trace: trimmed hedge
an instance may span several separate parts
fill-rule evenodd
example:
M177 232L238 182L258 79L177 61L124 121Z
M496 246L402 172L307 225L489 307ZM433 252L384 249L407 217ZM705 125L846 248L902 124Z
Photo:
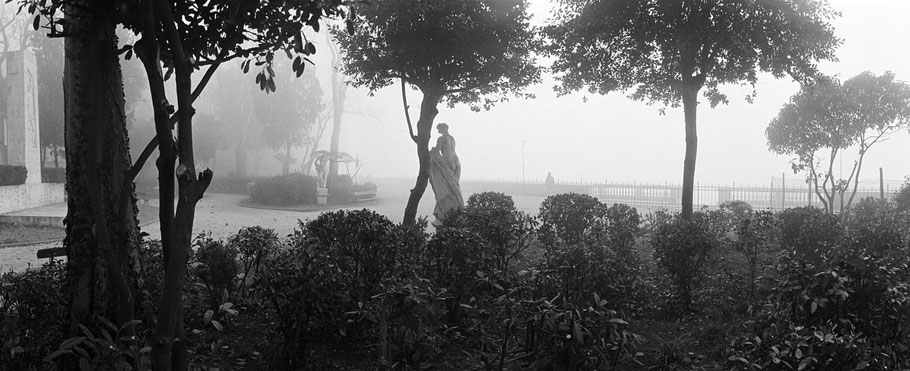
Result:
M248 185L251 183L255 183L267 179L262 177L229 175L225 177L215 177L206 192L241 195L248 195L251 193L251 189Z
M27 176L27 170L24 166L4 165L0 165L0 186L13 185L20 185L25 183Z
M66 168L50 168L46 167L42 169L41 178L42 176L42 183L65 183L66 179Z
M297 173L284 176L276 176L258 181L252 186L250 195L253 202L269 205L280 205L284 206L316 203L316 192L318 184L318 180L314 177Z

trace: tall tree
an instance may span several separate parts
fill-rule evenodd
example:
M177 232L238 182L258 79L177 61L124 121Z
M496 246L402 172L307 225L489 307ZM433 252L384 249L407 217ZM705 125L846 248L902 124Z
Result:
M775 153L795 156L793 167L795 172L804 171L816 194L827 212L843 211L851 205L856 193L864 158L873 145L885 140L892 134L910 126L910 86L890 72L877 76L867 71L851 78L842 83L835 79L827 79L823 82L809 86L805 86L784 105L775 119L769 124L766 133L770 150ZM856 149L856 159L847 178L835 175L834 164L852 148ZM836 199L839 195L840 207L836 208Z
M728 100L718 86L732 83L755 84L759 71L769 72L778 78L788 74L801 82L816 74L815 62L822 59L834 59L834 50L840 43L828 21L837 14L828 8L827 0L764 0L742 1L686 0L560 0L554 23L544 29L548 39L547 54L558 58L551 67L560 83L556 90L562 94L586 88L588 92L603 94L615 91L631 91L631 98L677 107L683 104L686 147L683 174L682 215L687 219L692 216L697 143L696 115L699 92L704 88L704 95L713 107Z
M80 54L100 58L116 57L114 26L120 23L142 37L135 44L123 48L129 58L134 52L143 63L147 76L157 136L146 148L131 168L106 168L120 173L126 178L122 190L132 185L131 179L157 146L159 153L158 161L160 210L159 217L166 270L151 354L153 368L157 370L187 370L187 357L182 314L182 291L195 214L195 205L203 195L213 176L211 170L196 173L193 145L193 103L220 64L235 58L246 58L243 70L248 71L252 61L260 68L256 79L261 88L275 91L271 62L277 50L295 57L294 69L299 75L303 70L302 58L315 52L313 44L304 40L303 29L310 27L318 31L322 17L337 15L343 0L292 0L265 2L154 0L140 2L111 0L101 1L75 0L21 0L32 11L40 12L50 23L51 29L71 39L90 35ZM97 90L95 95L84 95L77 108L98 115L114 116L123 105L122 80L117 67L116 74L91 75L97 69L84 59L84 71L67 70L64 76L77 86L89 79L96 79L97 84L117 85L119 90ZM92 149L87 179L110 157L99 154L108 147L97 141L91 143L77 138L74 145ZM89 205L93 214L89 224L98 227L100 236L106 236L105 222L118 223L120 218L105 219L107 215L96 202ZM115 261L107 258L111 244L102 238L100 245L110 276L121 275L122 271ZM169 103L164 82L172 73L175 79L177 109ZM124 279L114 277L118 307L125 307L130 296L120 294ZM83 130L105 131L104 121L88 116ZM192 81L194 71L205 70L194 88ZM116 320L123 321L132 315L121 310ZM120 107L110 107L108 103L118 101ZM175 182L179 199L175 207ZM135 198L130 191L128 198L135 204ZM96 192L101 190L97 187L88 190ZM119 110L120 121L125 114Z
M324 110L323 93L316 75L311 70L307 70L299 80L289 73L279 73L280 89L268 96L259 93L254 100L256 104L255 111L262 123L262 135L269 146L274 150L282 152L277 156L282 163L282 175L288 175L292 159L291 150L296 147L302 146L306 147L304 153L308 153L315 143L315 135L319 130L317 123L320 119L320 113ZM305 163L305 158L300 160Z
M419 168L416 184L411 191L404 213L404 223L414 223L419 202L427 187L429 176L429 142L438 104L444 101L451 107L459 103L469 104L473 110L491 107L508 93L527 97L522 92L525 87L540 80L540 70L532 56L538 44L529 24L526 0L385 0L359 4L355 9L363 24L350 35L336 33L344 51L343 60L345 73L352 77L353 86L367 86L372 92L401 80L403 97L406 84L418 89L423 94L416 134L408 118L409 135L416 145Z

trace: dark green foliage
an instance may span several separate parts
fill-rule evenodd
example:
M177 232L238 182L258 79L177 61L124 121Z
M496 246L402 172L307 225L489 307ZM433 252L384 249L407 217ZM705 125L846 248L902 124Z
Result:
M251 201L268 205L287 206L316 203L316 190L318 186L317 178L297 173L284 176L276 176L258 181L251 187Z
M66 179L66 168L48 168L46 167L41 169L42 183L65 183Z
M780 278L768 303L759 315L747 324L747 331L731 343L729 366L738 369L798 369L834 370L845 369L895 370L910 367L910 290L907 285L910 275L908 255L906 251L886 252L884 248L856 250L848 248L823 251L817 265L805 265L798 257L799 249L790 248L781 253L778 271Z
M481 236L490 246L496 259L496 267L501 271L507 271L511 260L518 256L528 248L534 240L537 223L536 219L515 209L511 196L494 192L484 192L471 195L468 199L465 207L451 212L445 220L444 226L450 228L457 228L469 230Z
M781 241L781 248L788 251L792 250L796 252L795 258L812 263L818 263L821 255L835 246L839 244L844 234L844 229L837 217L817 208L809 206L784 210L778 214L780 225Z
M688 311L692 309L693 298L692 294L698 284L700 279L704 277L704 267L710 256L710 252L714 248L716 241L708 226L696 219L689 221L677 216L668 223L659 226L651 237L650 242L654 250L654 260L670 274L673 280L676 295L684 311Z
M865 198L854 204L843 215L843 221L845 232L845 247L853 251L866 251L876 254L896 253L900 250L907 250L905 240L910 230L908 214L899 212L897 206L887 201L869 197Z
M453 299L449 306L450 316L450 322L455 325L461 311L461 304L470 304L470 295L485 290L475 281L494 274L497 262L492 250L481 236L470 231L453 228L442 228L435 233L427 244L426 253L426 262L422 273L438 286L444 288L452 293Z
M726 201L720 204L719 207L722 210L728 211L733 214L734 219L740 220L746 217L749 213L753 211L752 206L748 203L744 201L738 200L734 200L730 201Z
M68 289L64 262L52 260L38 269L31 269L21 273L9 272L0 275L0 370L7 371L26 370L31 366L40 365L44 357L51 353L66 336L68 329L68 308L66 304Z
M212 181L206 192L213 193L219 193L251 196L252 185L267 178L248 176L237 176L232 174L224 177L215 176Z
M585 241L594 230L600 227L600 223L607 207L595 198L587 195L575 193L568 193L549 196L541 203L539 217L541 224L539 232L541 242L550 246L557 244L572 245Z
M636 209L623 204L615 204L608 208L591 198L585 196L578 199L588 201L587 205L601 214L588 214L588 234L584 242L548 248L546 262L541 268L544 273L542 284L546 296L554 296L558 294L565 300L575 305L581 305L596 294L608 301L607 307L614 309L632 309L635 286L640 276L640 263L635 247L635 236L639 233L641 221ZM573 206L584 205L584 203L577 203Z
M207 289L209 297L210 309L217 309L234 290L234 281L238 272L237 262L238 248L231 244L226 244L222 241L213 239L205 234L200 234L196 240L197 249L194 255L196 263L192 271L199 279Z
M308 343L320 335L331 337L337 334L343 328L344 310L350 300L347 289L347 284L352 275L335 264L331 252L323 248L297 230L290 240L290 246L281 249L267 258L264 267L258 276L257 284L262 287L264 297L272 306L283 337L283 356L282 367L287 370L296 370L305 367L309 352Z
M910 211L910 180L903 185L901 187L892 197L893 202L895 203L895 207L898 212L905 212Z
M741 254L747 264L749 290L748 295L750 306L757 297L759 273L769 264L768 258L772 253L772 245L777 242L777 219L773 213L766 211L750 211L737 218L734 227L735 237L732 243L733 249Z
M61 342L59 348L45 358L45 364L56 363L48 369L55 369L63 365L64 370L69 365L79 364L79 370L130 370L134 369L145 370L150 369L149 348L143 348L140 339L134 336L126 336L127 328L137 326L141 321L131 321L118 327L104 317L97 317L95 326L96 332L92 332L89 328L81 324L79 326L80 336L73 337Z
M0 165L0 186L11 185L20 185L25 183L27 176L27 171L26 167L22 166L8 165Z
M258 226L243 228L228 241L228 247L236 250L239 254L239 260L243 275L238 287L241 292L245 292L247 282L252 283L251 274L254 275L258 273L262 261L276 250L280 243L277 235L273 229L268 229Z
M378 293L380 285L385 279L403 273L398 270L413 268L399 264L399 260L408 261L420 248L422 232L415 236L416 229L395 224L385 217L370 210L363 210L327 212L302 226L303 233L317 248L322 250L332 257L334 263L352 277L348 287L351 293L351 299L354 303L358 301L365 302L372 296Z

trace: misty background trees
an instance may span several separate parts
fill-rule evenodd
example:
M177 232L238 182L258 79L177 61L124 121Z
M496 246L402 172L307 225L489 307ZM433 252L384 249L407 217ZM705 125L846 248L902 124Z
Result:
M835 78L823 78L817 83L804 86L781 110L768 126L766 133L769 148L776 153L795 156L793 163L794 172L808 172L808 180L827 213L842 212L849 208L855 197L865 156L872 146L888 139L891 135L907 129L910 124L910 85L898 79L890 71L878 76L867 71L852 77L843 82ZM856 151L856 157L846 178L835 175L835 165L844 158L844 152L852 149Z

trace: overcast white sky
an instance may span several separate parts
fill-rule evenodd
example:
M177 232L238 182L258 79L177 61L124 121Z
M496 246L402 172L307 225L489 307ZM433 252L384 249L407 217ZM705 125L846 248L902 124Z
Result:
M682 109L668 109L666 117L658 114L659 107L629 100L621 92L605 96L588 96L588 102L582 102L583 93L556 98L553 79L545 75L544 83L531 88L538 98L525 101L518 100L496 106L492 110L476 113L465 107L441 108L436 122L449 122L463 167L463 178L495 178L518 179L522 178L522 141L526 141L524 149L525 173L528 180L544 178L549 170L559 180L664 182L681 183L684 142ZM699 148L696 177L701 184L768 184L773 176L798 177L790 171L789 158L769 153L763 133L768 123L798 87L795 82L762 76L757 86L758 96L753 105L743 101L750 88L733 86L727 88L731 103L712 110L706 103L698 111ZM837 35L845 41L837 53L840 61L823 63L820 71L847 78L866 70L879 74L891 69L903 80L910 80L910 21L910 0L834 0L831 5L843 15L834 21ZM342 141L343 150L358 154L365 162L362 173L380 176L412 177L416 175L417 163L414 146L408 138L398 86L392 86L369 98L364 90L349 94L362 109L370 112L371 117L346 116ZM910 163L905 160L910 150L910 135L902 132L887 142L876 145L866 156L863 178L877 178L877 167L884 167L885 179L901 179L910 174ZM536 22L545 22L550 6L548 0L531 0ZM416 117L420 95L415 92L409 95L412 118ZM849 172L850 162L845 160L844 169Z
M522 179L522 159L527 180L542 181L549 170L560 181L589 181L681 183L684 146L683 109L668 109L665 117L658 114L659 107L629 100L622 92L604 96L591 96L583 103L583 93L558 98L553 91L554 80L546 74L543 83L530 89L538 98L531 100L518 100L498 105L491 110L476 113L463 106L450 109L442 105L436 121L449 123L463 167L463 179L489 178ZM781 107L799 88L797 83L764 75L757 85L758 96L752 105L743 99L751 91L749 87L726 86L731 104L712 109L706 104L701 105L698 114L699 147L695 181L703 184L766 185L785 172L788 179L805 178L790 171L790 158L768 152L764 130ZM834 0L830 4L843 15L834 21L837 35L845 41L838 51L839 61L821 63L822 73L848 78L866 70L879 74L891 70L902 80L910 80L910 21L910 0ZM364 161L361 176L415 178L418 167L414 145L408 137L398 84L369 96L366 90L349 91L347 104L362 115L345 115L340 150L357 155ZM910 162L905 160L910 150L910 134L901 132L888 141L875 145L866 156L862 179L877 179L879 167L883 167L886 180L901 180L910 174ZM549 0L530 0L537 25L546 22L551 5ZM324 48L317 47L316 63L327 91L328 54ZM263 166L256 168L262 174L279 171L279 165L269 156L263 156ZM417 120L420 94L413 90L409 95L412 119ZM327 131L320 148L327 149L329 135ZM843 170L849 172L853 160L846 159ZM314 41L323 43L324 35L317 35ZM218 73L237 73L232 68Z

